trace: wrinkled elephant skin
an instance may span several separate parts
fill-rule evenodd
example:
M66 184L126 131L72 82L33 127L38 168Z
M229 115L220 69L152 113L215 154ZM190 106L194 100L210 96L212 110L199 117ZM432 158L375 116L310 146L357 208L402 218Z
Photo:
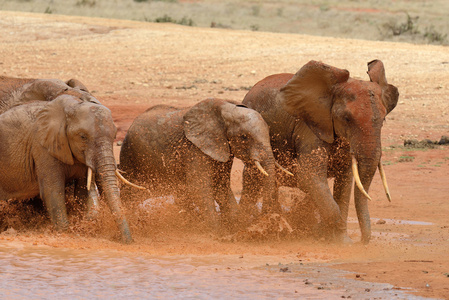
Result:
M90 94L88 90L83 83L76 79L71 79L66 82L56 79L37 79L19 78L0 76L0 114L15 106L32 101L50 101L55 99L59 96L65 94L84 101L100 104L98 100Z
M214 230L219 229L219 217L215 209L214 201L218 203L223 223L232 226L238 224L238 207L230 186L230 174L234 156L240 159L247 165L253 165L259 162L267 177L259 172L264 190L264 200L267 206L271 206L275 181L274 170L274 161L269 139L268 127L259 114L252 109L226 101L217 99L207 99L189 108L182 109L161 105L151 108L135 119L127 133L122 146L120 156L120 168L131 178L146 186L155 194L163 195L170 194L174 195L178 203L188 210L192 210L192 205L196 206L202 214L208 227Z
M295 74L279 74L270 76L257 83L244 98L243 104L260 112L270 128L271 143L275 159L296 175L296 180L285 180L279 177L280 184L301 188L314 203L319 211L325 234L328 238L340 242L350 242L347 232L347 214L354 173L358 188L354 188L354 195L357 214L362 234L362 243L368 243L371 236L370 222L367 202L369 186L376 171L381 162L381 129L386 115L396 106L399 95L397 88L387 83L383 63L377 59L367 64L370 81L355 80L349 77L349 71L330 66L317 61L311 61L305 65ZM244 172L244 193L249 198L258 188L257 181L252 180L248 172ZM330 189L327 180L328 176L335 178L333 194Z
M39 101L23 104L9 109L0 116L0 200L17 199L26 199L40 195L48 211L51 220L57 230L67 230L69 226L65 203L65 184L74 179L87 191L86 173L91 169L108 205L118 224L123 242L130 243L132 239L128 224L121 210L120 195L115 174L116 164L113 153L113 143L116 132L116 128L113 122L110 110L98 103L82 100L66 94L62 94L51 101Z

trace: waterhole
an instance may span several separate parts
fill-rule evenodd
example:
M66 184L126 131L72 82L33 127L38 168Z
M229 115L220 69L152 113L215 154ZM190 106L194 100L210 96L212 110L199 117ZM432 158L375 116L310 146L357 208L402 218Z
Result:
M294 263L288 264L258 262L254 267L239 263L240 258L232 256L189 256L157 257L136 255L114 251L102 251L63 249L44 246L34 246L11 242L0 241L0 298L5 299L173 299L324 299L361 298L405 299L422 299L393 289L392 285L365 282L344 278L349 273L332 269L327 265Z

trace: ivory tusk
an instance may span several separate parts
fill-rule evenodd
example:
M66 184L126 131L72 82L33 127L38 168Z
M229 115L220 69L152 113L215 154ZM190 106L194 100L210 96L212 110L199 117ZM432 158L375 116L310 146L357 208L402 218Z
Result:
M352 158L352 170L355 182L357 186L364 196L365 195L369 200L373 200L371 198L365 190L361 182L358 171L357 162L354 156Z
M279 164L276 160L275 163L275 165L282 171L290 176L294 176L293 173L292 173Z
M127 184L138 189L145 190L146 190L146 188L132 183L130 182L122 176L118 170L116 168L115 172L116 176L126 184Z
M388 201L391 202L391 197L387 183L387 182L384 170L382 164L381 160L378 165L379 172L381 177L384 188Z
M87 175L87 190L89 191L91 187L92 177L92 170L89 166L88 168Z
M269 174L264 170L259 161L256 161L254 162L259 171L266 176L269 176Z

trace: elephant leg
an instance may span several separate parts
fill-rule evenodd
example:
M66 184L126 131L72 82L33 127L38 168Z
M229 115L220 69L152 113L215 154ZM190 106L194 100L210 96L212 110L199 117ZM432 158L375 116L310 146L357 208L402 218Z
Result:
M276 181L273 186L269 190L265 190L264 193L272 193L271 195L267 195L267 197L264 197L264 200L262 208L262 214L277 213L281 214L282 210L281 205L279 201L279 185Z
M212 166L213 164L212 159L203 154L195 153L186 166L187 170L186 175L186 187L188 199L198 207L200 214L204 219L208 227L214 231L218 231L219 227L218 213L216 211L215 206L213 186L213 170Z
M253 166L244 166L243 173L243 187L239 204L240 208L246 215L256 217L260 214L258 209L256 205L260 197L262 197L263 186L262 185L263 180L260 180L260 171Z
M317 156L317 153L310 155L301 155L298 159L298 181L300 189L307 193L309 197L313 200L319 212L324 233L327 239L333 240L334 232L341 219L341 214L340 209L333 197L327 179L327 156L323 155Z
M44 202L48 212L51 220L56 229L63 231L67 230L69 226L66 207L65 202L65 183L64 176L58 176L60 172L55 172L51 174L48 174L39 178L40 195Z
M336 242L341 243L348 244L353 243L347 233L347 221L349 206L350 199L352 188L352 178L350 170L345 171L347 172L339 172L340 175L335 178L334 185L334 191L333 196L340 209L340 219L335 229L335 236Z
M231 189L231 175L232 161L231 161L224 164L220 164L219 168L215 170L214 183L214 198L220 208L221 217L222 221L226 226L232 230L234 226L236 226L239 219L239 207L236 200L234 195Z
M80 200L85 210L85 216L87 220L93 220L98 217L99 209L99 192L96 184L93 179L91 183L91 187L89 191L87 190L85 182L86 182L86 178L82 178L75 181L75 197Z

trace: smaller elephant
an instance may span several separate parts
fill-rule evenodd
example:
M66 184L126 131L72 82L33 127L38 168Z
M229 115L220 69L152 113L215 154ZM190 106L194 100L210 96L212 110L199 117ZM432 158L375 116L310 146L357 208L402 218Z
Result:
M32 101L50 101L55 99L59 96L65 94L84 101L100 104L100 103L96 98L92 96L84 84L76 79L71 79L65 82L58 79L37 79L19 78L0 76L0 114L15 106Z
M40 196L44 203L53 224L59 230L67 230L69 226L65 201L65 185L75 179L87 194L96 188L92 177L98 184L113 215L121 233L122 240L126 243L130 243L132 239L128 224L121 208L120 193L117 181L117 176L116 164L113 152L113 143L116 133L116 129L109 109L95 101L86 101L67 94L61 94L51 101L34 101L12 107L0 115L0 200L16 199L20 200Z
M133 179L148 187L151 191L160 194L174 194L177 203L195 204L203 215L207 225L214 230L218 229L219 221L214 202L219 205L223 223L237 221L239 213L237 203L231 190L230 176L234 156L247 164L256 165L262 174L263 197L264 205L270 206L274 198L275 184L275 163L271 147L268 127L259 113L244 106L218 99L208 99L198 103L192 107L183 109L162 105L152 107L136 118L126 134L120 153L120 168Z

